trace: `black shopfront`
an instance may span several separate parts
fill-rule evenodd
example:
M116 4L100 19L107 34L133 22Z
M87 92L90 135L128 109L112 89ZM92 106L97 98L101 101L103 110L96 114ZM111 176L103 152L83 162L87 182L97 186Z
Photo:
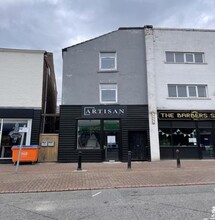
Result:
M214 159L215 157L214 151L215 139L215 111L158 111L159 137L160 149L160 153L161 159L171 159L176 158L176 149L179 149L180 157L186 159Z
M83 162L121 161L127 161L128 155L128 150L132 151L132 160L139 160L141 161L150 160L149 136L148 121L148 106L144 105L127 105L129 106L121 105L90 105L86 106L76 105L62 105L60 108L60 118L59 139L58 162L77 162L78 158L78 152L82 151L82 158Z

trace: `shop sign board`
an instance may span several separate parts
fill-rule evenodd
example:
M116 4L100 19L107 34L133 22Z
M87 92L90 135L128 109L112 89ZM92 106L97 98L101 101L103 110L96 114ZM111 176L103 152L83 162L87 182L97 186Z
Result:
M158 114L159 120L215 120L215 112L211 112L189 111L159 111Z
M127 116L127 106L110 106L103 105L105 106L82 106L82 117L85 118L123 118Z

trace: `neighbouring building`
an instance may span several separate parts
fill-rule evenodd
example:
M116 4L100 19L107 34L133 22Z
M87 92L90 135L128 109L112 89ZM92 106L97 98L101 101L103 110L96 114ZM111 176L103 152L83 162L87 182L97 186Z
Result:
M155 87L154 94L156 97L156 104L158 120L158 128L160 151L161 159L176 158L176 149L179 149L181 158L202 159L214 159L215 129L215 80L214 76L215 72L215 30L179 29L152 28L149 36L151 43L150 50L154 53L153 57L150 61L154 72L155 78L154 83ZM149 88L153 84L148 84ZM153 135L157 134L156 130Z
M215 127L215 81L213 77L215 66L214 58L215 52L215 30L210 30L154 28L149 25L142 28L122 28L91 40L62 49L63 61L63 73L62 104L60 108L60 126L58 160L62 162L72 162L77 161L79 150L83 156L83 161L101 161L112 160L127 161L128 151L132 151L132 160L149 160L172 159L176 157L176 149L179 149L181 158L214 158Z
M39 145L39 137L40 133L51 132L55 125L55 117L49 117L56 113L56 104L57 92L52 53L41 50L9 49L2 48L0 50L0 73L1 77L0 98L0 162L3 161L10 160L12 156L11 146L20 144L21 137L18 128L26 126L28 131L25 136L23 145Z

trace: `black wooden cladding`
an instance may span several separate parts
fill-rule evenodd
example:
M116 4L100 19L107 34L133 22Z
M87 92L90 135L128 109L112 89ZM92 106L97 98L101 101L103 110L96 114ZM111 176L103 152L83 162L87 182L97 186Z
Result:
M34 114L34 109L21 109L9 108L11 109L6 108L2 108L1 110L0 108L0 118L33 118Z
M136 106L131 105L133 106L127 106L128 110L127 114L127 118L125 118L121 119L122 140L122 149L121 147L122 152L120 153L121 157L121 161L125 162L128 158L128 148L129 150L128 141L128 132L131 131L144 131L146 130L148 134L149 129L148 114L148 107L146 104L145 106L141 105L134 105ZM148 138L148 146L150 146L149 143L149 135Z
M76 134L77 120L82 119L81 114L82 106L78 105L74 106L70 105L61 105L60 108L60 116L59 139L58 162L77 162L78 158L78 151L76 145L76 141L77 139ZM145 131L149 132L148 117L148 105L127 105L127 118L118 119L121 121L121 148L119 152L120 160L123 161L127 161L128 155L128 131ZM82 156L83 162L100 162L104 161L104 150L100 149L101 150L82 150ZM149 136L148 138L148 147L149 145Z
M31 140L31 144L34 145L39 145L39 138L41 122L41 110L34 110L34 112L32 120L32 125Z

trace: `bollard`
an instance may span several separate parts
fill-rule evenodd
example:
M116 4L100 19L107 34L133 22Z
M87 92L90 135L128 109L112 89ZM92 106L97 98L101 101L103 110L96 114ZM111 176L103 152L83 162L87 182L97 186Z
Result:
M78 153L78 165L77 170L82 170L82 153L80 150Z
M131 169L131 151L128 151L128 167L126 168Z
M177 149L176 152L177 164L177 168L180 168L181 166L179 154L179 149Z

